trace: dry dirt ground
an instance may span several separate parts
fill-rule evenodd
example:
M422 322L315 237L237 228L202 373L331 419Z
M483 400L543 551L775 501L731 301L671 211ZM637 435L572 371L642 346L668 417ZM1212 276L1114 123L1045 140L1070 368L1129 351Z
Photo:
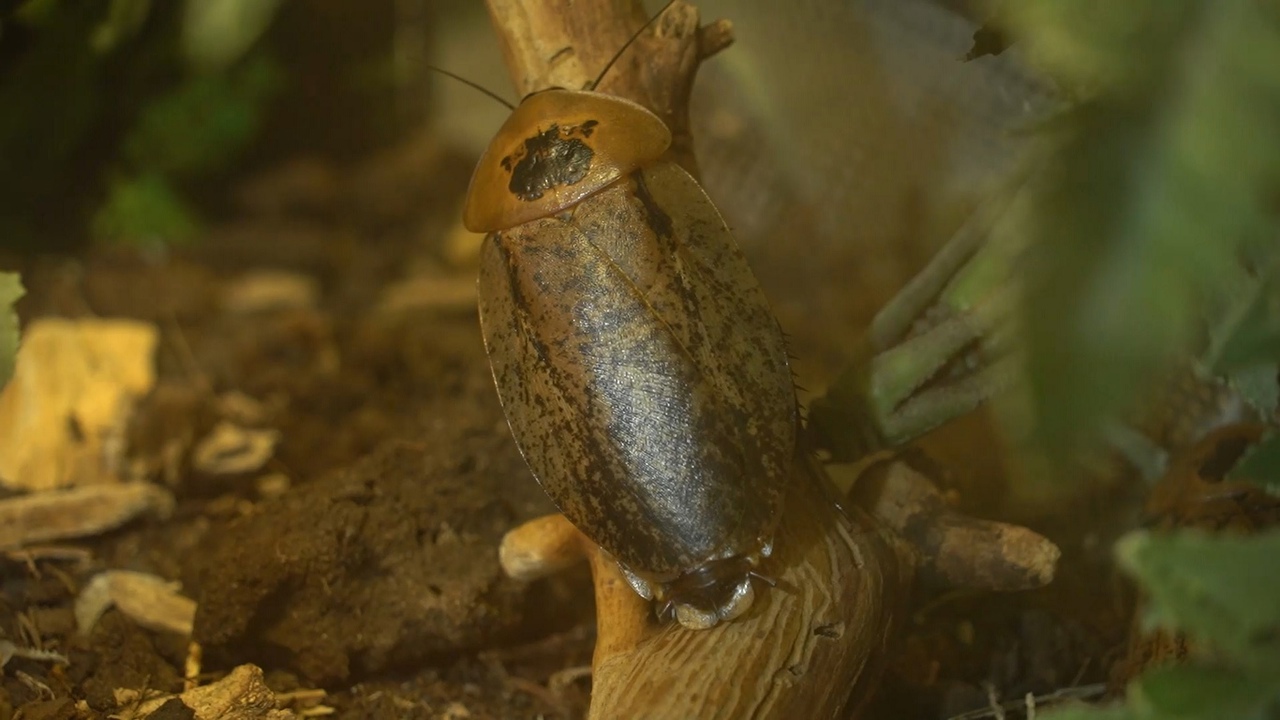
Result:
M129 710L119 690L181 692L190 650L186 637L143 628L118 610L108 610L87 635L77 633L73 602L93 575L106 568L138 571L181 582L182 593L197 602L193 638L203 650L200 681L209 683L240 663L256 663L276 693L297 693L294 709L329 707L337 718L496 718L579 717L586 706L593 627L589 578L584 569L528 586L509 580L500 571L495 548L507 528L551 509L513 446L492 387L473 304L475 238L453 230L470 163L427 140L413 142L346 174L312 162L293 163L241 183L239 205L193 246L159 253L99 248L74 256L10 258L30 290L19 306L24 322L48 316L136 318L158 326L158 383L137 407L128 430L126 456L178 500L167 518L147 517L75 545L86 553L0 559L0 638L58 652L67 664L15 656L4 666L0 689L0 720L100 717ZM1006 699L1101 680L1123 641L1129 605L1121 587L1107 588L1106 544L1084 542L1063 520L1064 583L1035 594L998 598L940 596L915 614L881 693L883 709L900 717L941 717L987 703L987 681ZM204 472L192 460L193 446L223 422L278 432L279 443L264 464L237 472ZM248 300L247 280L264 270L285 274L285 281L315 289L271 301ZM150 717L189 717L177 704Z

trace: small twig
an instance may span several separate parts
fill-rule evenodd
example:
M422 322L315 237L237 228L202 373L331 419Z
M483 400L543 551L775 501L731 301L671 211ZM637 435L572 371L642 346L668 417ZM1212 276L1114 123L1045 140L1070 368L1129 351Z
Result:
M592 674L592 668L588 665L584 666L571 667L563 669L552 674L548 681L547 685L550 690L559 697L564 693L565 689L577 682L584 679L590 678Z
M184 662L183 688L185 692L199 686L203 656L203 648L197 641L193 640L188 642L187 652Z
M39 629L29 615L25 612L18 612L16 618L23 638L28 645L36 651L44 651L41 633Z
M1059 689L1047 694L1035 696L1029 694L1024 698L1005 702L998 706L999 712L1029 707L1042 707L1070 700L1085 700L1100 697L1106 693L1107 687L1105 683L1098 683ZM946 720L984 720L998 716L994 713L997 708L984 708L951 716Z
M25 564L28 570L38 580L41 576L35 563L39 561L59 561L83 564L92 560L92 551L86 548L71 546L51 545L25 547L20 549L4 551L4 555L7 559Z
M14 673L17 680L34 692L42 699L55 699L56 695L52 689L46 684L33 676L23 671L19 670Z
M990 712L995 720L1006 720L1004 709L999 701L999 695L994 685L989 682L983 683Z
M41 662L46 662L64 665L70 665L69 659L60 653L40 649L19 647L10 641L0 639L0 668L4 667L12 658L16 657Z
M281 703L285 703L299 701L305 702L322 700L327 697L327 691L317 688L315 689L305 689L286 692L276 693L275 697Z

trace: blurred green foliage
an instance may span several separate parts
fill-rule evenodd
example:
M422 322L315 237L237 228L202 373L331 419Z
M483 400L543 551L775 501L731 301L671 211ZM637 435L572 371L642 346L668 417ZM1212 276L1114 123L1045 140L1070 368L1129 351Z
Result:
M65 236L151 243L192 237L199 216L186 194L192 184L229 168L256 134L272 94L281 84L280 73L266 49L256 45L279 3L256 0L186 0L182 3L155 3L150 0L113 0L107 3L82 3L65 0L29 0L18 7L0 34L0 131L0 239L37 247L74 245ZM194 59L220 52L218 64Z
M149 173L109 181L106 201L98 208L92 220L91 233L97 239L109 242L118 242L141 246L162 247L191 240L200 228L193 212L174 190L173 185L161 174Z
M1020 336L1026 352L1035 445L1060 467L1070 467L1068 458L1100 441L1101 428L1124 417L1165 370L1188 363L1230 381L1266 420L1274 420L1280 388L1280 220L1280 2L1192 0L1006 0L997 7L1029 59L1067 92L1072 107L1041 132L1049 159L1016 208L1015 218L1000 229L1029 249L1019 279L1023 300ZM1117 558L1149 597L1147 624L1186 634L1196 652L1185 664L1151 669L1131 683L1124 704L1047 713L1056 720L1270 718L1280 716L1280 575L1274 571L1280 552L1280 530L1253 536L1216 536L1187 531L1164 534L1134 533L1117 544ZM1254 448L1232 474L1273 488L1280 485L1280 446L1274 436Z
M1228 476L1231 480L1252 482L1261 486L1272 494L1280 496L1280 434L1273 430L1256 445L1248 451Z
M106 17L94 28L90 38L90 46L99 53L109 52L121 43L134 37L144 25L151 10L151 0L110 0Z
M1052 458L1064 459L1098 439L1098 429L1124 414L1163 370L1205 351L1207 335L1258 286L1260 273L1272 264L1280 236L1276 213L1280 187L1280 5L1274 1L1218 2L1210 0L1039 0L1002 3L1004 15L1033 63L1062 86L1076 102L1040 139L1052 146L1051 158L1004 230L1020 237L1030 248L1021 282L1025 290L1022 324L1031 385L1035 440Z
M186 4L182 33L183 56L191 66L200 72L217 72L229 68L247 52L252 44L264 33L278 10L281 0L189 0Z
M1186 633L1205 659L1274 681L1274 691L1280 693L1280 572L1258 572L1264 568L1275 569L1275 559L1280 556L1280 529L1248 537L1228 535L1217 537L1193 530L1161 535L1139 532L1124 538L1115 549L1121 566L1141 582L1150 600L1145 625Z
M179 182L224 169L237 158L238 152L254 137L260 124L263 106L279 84L278 70L269 60L259 57L223 72L195 75L174 90L148 103L121 144L119 163L129 173L108 183L106 199L95 214L91 226L92 236L97 240L154 245L184 242L196 236L199 226L195 213L175 189Z
M277 68L269 61L261 57L252 59L244 65L221 73L195 75L172 91L159 97L144 107L136 123L123 142L122 159L132 167L178 177L189 176L225 167L235 156L235 152L251 139L259 124L262 107L280 82Z
M0 272L0 387L4 386L13 375L19 342L19 320L15 307L16 302L26 293L18 273Z
M1100 708L1077 708L1045 714L1055 720L1266 720L1280 714L1280 574L1274 572L1275 557L1280 557L1280 529L1249 537L1215 537L1191 530L1162 536L1141 532L1125 537L1116 548L1121 565L1141 583L1150 597L1146 625L1184 633L1191 639L1194 655L1184 664L1151 669L1131 683L1123 706Z

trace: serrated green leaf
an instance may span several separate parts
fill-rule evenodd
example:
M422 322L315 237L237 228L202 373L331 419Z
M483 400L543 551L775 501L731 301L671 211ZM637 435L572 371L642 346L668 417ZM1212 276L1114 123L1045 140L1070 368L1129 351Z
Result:
M26 293L18 273L0 272L0 387L8 383L13 373L20 339L19 320L14 304Z
M1091 92L1072 117L1069 131L1050 139L1058 151L1008 230L1031 240L1025 275L1024 337L1035 418L1034 437L1054 457L1063 458L1095 440L1104 423L1122 416L1159 373L1183 354L1195 351L1203 330L1201 311L1215 295L1229 291L1242 251L1275 242L1278 230L1268 199L1280 179L1280 39L1276 3L1199 0L1075 0L1068 2L1035 1L1007 3L1010 19L1030 53L1061 80Z
M1230 480L1242 480L1257 483L1273 494L1280 494L1280 435L1272 434L1250 449L1228 475Z
M199 228L194 217L166 180L158 174L147 174L140 176L115 180L109 184L107 200L94 216L91 227L94 238L99 241L146 246L161 246L181 243L190 240Z
M1117 545L1117 556L1122 566L1139 580L1150 597L1149 620L1156 625L1184 632L1198 643L1212 648L1238 665L1275 678L1280 672L1280 574L1274 570L1280 554L1280 529L1248 537L1232 536L1217 537L1187 530L1162 536L1140 531L1126 536Z
M1258 678L1236 670L1214 667L1201 667L1184 665L1152 669L1144 673L1128 690L1128 701L1131 707L1137 708L1141 716L1154 719L1185 720L1263 720L1268 717L1267 711L1280 695L1280 684L1273 679Z

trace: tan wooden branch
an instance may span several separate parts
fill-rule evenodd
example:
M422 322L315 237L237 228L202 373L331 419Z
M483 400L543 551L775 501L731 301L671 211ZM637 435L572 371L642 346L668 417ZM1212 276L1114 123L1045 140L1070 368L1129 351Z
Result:
M852 716L874 691L896 619L906 614L909 587L919 566L948 582L997 589L1031 587L1051 579L1057 548L1028 530L963 518L947 510L930 484L903 463L891 464L870 487L867 501L890 521L886 526L853 506L842 509L820 464L805 454L798 459L776 538L776 553L761 569L777 580L776 588L762 587L745 617L699 632L655 621L652 606L633 593L612 559L558 515L536 519L508 533L501 548L502 565L512 577L532 580L586 558L591 565L596 593L598 636L593 663L592 718L827 718ZM514 83L521 95L549 87L586 88L647 18L635 0L486 0ZM697 176L689 133L688 100L698 63L732 43L731 25L722 21L699 27L698 11L684 0L677 0L607 74L598 89L637 101L655 112L673 130L673 158ZM902 537L888 528L924 527L919 537Z
M656 623L653 608L628 586L614 561L558 515L535 520L510 532L501 546L503 566L514 577L532 580L586 557L591 563L596 593L598 638L593 661L592 718L832 718L868 700L875 687L896 616L904 610L911 559L895 539L859 510L842 511L817 463L800 460L783 515L775 555L762 569L774 575L776 588L761 587L750 611L743 617L707 630L688 630L674 623Z

